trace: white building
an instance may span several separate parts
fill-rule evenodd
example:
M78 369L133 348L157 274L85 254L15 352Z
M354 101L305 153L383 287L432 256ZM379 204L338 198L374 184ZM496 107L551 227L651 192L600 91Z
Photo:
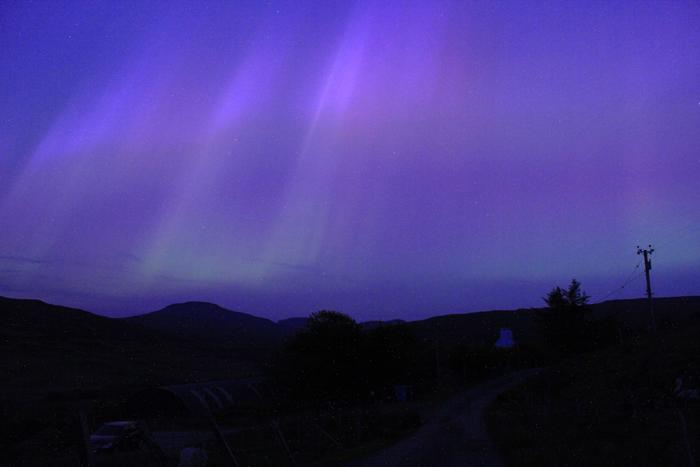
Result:
M513 338L513 335L511 330L507 328L500 328L500 335L498 339L495 344L495 347L498 348L509 349L515 347L515 342Z

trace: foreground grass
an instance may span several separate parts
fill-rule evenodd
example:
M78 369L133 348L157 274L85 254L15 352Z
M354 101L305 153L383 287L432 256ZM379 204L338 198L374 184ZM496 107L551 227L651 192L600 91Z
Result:
M691 377L695 388L700 382L700 324L696 321L683 329L667 331L651 338L637 339L616 347L574 358L502 395L492 404L487 413L487 425L506 463L511 466L548 465L665 466L690 465L688 447L696 465L700 463L700 402L679 402L673 395L675 379L681 375L687 383Z

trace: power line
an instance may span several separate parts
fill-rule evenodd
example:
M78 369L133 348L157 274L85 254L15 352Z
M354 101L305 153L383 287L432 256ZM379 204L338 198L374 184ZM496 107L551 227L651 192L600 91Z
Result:
M624 289L628 285L629 285L631 281L641 274L640 266L644 260L640 260L629 275L622 284L622 285L614 289L602 298L601 297L600 301L604 301L613 295Z
M642 255L642 259L637 264L630 274L620 287L612 290L599 301L604 301L625 288L633 280L641 273L640 267L643 262L646 281L646 293L649 306L650 318L650 328L652 332L656 332L656 322L653 304L650 275L651 265L651 255L655 250L649 245L648 249L644 249L637 246L637 255ZM700 230L700 223L694 222L680 229L677 230L670 235L670 239L666 235L667 241L660 245L667 246L675 243L681 240L683 236Z

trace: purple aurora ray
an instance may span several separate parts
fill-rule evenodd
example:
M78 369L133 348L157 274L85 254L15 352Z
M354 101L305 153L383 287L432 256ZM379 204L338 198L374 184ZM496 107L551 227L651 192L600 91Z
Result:
M465 1L111 2L33 2L9 0L0 4L0 295L34 297L117 316L147 311L174 301L198 299L273 318L304 314L323 308L342 310L360 319L399 317L412 318L451 312L540 305L545 291L576 276L595 300L604 298L634 271L636 244L655 245L654 288L659 295L700 294L700 4L696 2L469 2ZM640 275L612 298L643 296L644 285Z

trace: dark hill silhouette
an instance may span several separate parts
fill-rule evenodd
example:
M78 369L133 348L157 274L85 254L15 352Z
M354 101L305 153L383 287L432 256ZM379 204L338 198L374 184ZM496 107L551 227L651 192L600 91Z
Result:
M533 340L537 335L537 328L533 320L535 309L520 309L518 310L500 310L437 316L418 321L409 322L408 324L420 339L431 341L439 341L440 346L451 346L459 344L478 345L493 345L499 334L499 328L508 328L512 330L516 341L520 343Z
M523 343L536 340L538 330L533 318L540 308L512 310L499 310L437 316L408 323L419 338L433 341L437 339L443 345L467 344L480 345L492 345L498 336L500 327L512 329L516 341ZM649 321L649 307L646 299L627 299L606 301L591 305L591 314L593 319L601 319L610 316L617 318L621 324L632 330L641 330L647 328ZM700 316L700 296L687 296L683 297L659 297L654 299L654 307L657 323L663 327L676 326L694 316Z
M107 318L78 309L52 305L36 300L13 299L0 297L0 340L3 346L3 364L0 370L0 377L4 383L0 391L0 399L26 400L51 394L79 394L97 389L127 387L206 380L255 372L255 366L238 352L181 340L126 320Z
M289 318L278 321L277 324L282 328L282 332L287 336L292 335L302 330L306 327L308 320L306 317L297 317L293 318ZM370 330L380 326L400 324L405 324L406 320L398 319L384 321L380 320L372 320L359 323L363 330Z
M379 320L372 320L359 323L363 330L371 330L381 326L394 325L402 324L406 324L406 321L401 319L394 319L385 321Z
M48 304L39 300L23 299L15 299L0 297L0 313L3 325L0 331L6 336L30 338L40 337L45 338L81 339L92 338L124 339L135 338L153 338L155 334L139 326L134 325L121 320L116 320L74 308Z
M78 309L52 305L36 300L20 300L0 297L0 339L3 343L4 364L0 375L6 383L0 393L0 397L25 392L40 393L107 386L142 385L157 383L179 383L251 373L256 371L254 361L260 360L265 352L281 344L285 338L303 329L307 318L290 318L277 323L247 314L231 311L213 304L194 302L172 305L156 312L124 319L107 318ZM459 344L480 345L493 345L501 327L511 328L517 342L524 343L536 339L537 329L533 319L536 309L511 310L445 315L406 323L420 339L438 342L441 347ZM655 298L654 303L657 321L662 328L680 327L694 317L700 319L700 296ZM607 301L592 305L594 319L612 315L629 329L644 329L649 321L648 304L645 299ZM392 322L373 321L361 324L367 329Z
M37 300L19 300L0 297L3 324L2 335L21 337L40 336L69 339L78 338L165 340L172 341L172 337L194 341L206 346L212 344L243 349L269 348L278 345L285 338L303 329L308 321L305 317L283 319L276 323L270 320L245 313L233 311L207 302L188 302L171 305L154 312L121 319L108 318L77 309L47 304ZM511 328L517 340L528 340L536 336L537 330L532 319L538 308L512 310L499 310L443 315L406 323L423 339L438 339L446 344L457 343L488 344L496 339L501 327ZM613 315L629 328L641 329L647 326L649 319L648 304L645 298L607 301L591 305L593 319ZM657 322L661 325L674 325L700 312L700 296L660 297L653 299ZM360 323L364 330L387 324L405 323L401 320L375 321Z
M232 311L210 303L188 302L167 307L159 311L125 319L182 338L225 343L239 349L255 349L270 348L280 344L284 339L300 331L306 326L307 318L303 317L283 319L276 323L269 320L244 313ZM540 308L512 310L498 310L445 315L407 322L398 319L385 321L375 320L360 323L363 329L368 330L384 325L401 323L409 325L419 338L426 341L438 341L442 347L460 344L477 345L492 345L498 337L500 328L508 328L513 331L515 339L520 343L531 343L538 339L538 328L533 318ZM591 305L593 320L613 315L627 328L640 330L645 328L649 321L648 303L645 298L607 301ZM692 314L700 312L700 296L654 298L654 304L657 322L663 327L684 321Z
M683 296L681 297L654 297L653 304L657 323L663 327L676 326L694 316L700 317L700 296ZM593 313L597 316L612 314L629 327L638 329L645 328L649 322L649 308L647 299L629 299L625 300L610 300L593 305Z
M308 318L306 317L294 317L280 320L276 323L283 329L283 332L287 335L292 335L302 330L307 326Z
M136 324L181 338L202 341L225 342L232 347L244 349L267 348L277 345L284 335L282 328L272 321L267 319L240 312L232 311L211 303L201 302L187 302L168 306L158 311L123 319L127 322Z

